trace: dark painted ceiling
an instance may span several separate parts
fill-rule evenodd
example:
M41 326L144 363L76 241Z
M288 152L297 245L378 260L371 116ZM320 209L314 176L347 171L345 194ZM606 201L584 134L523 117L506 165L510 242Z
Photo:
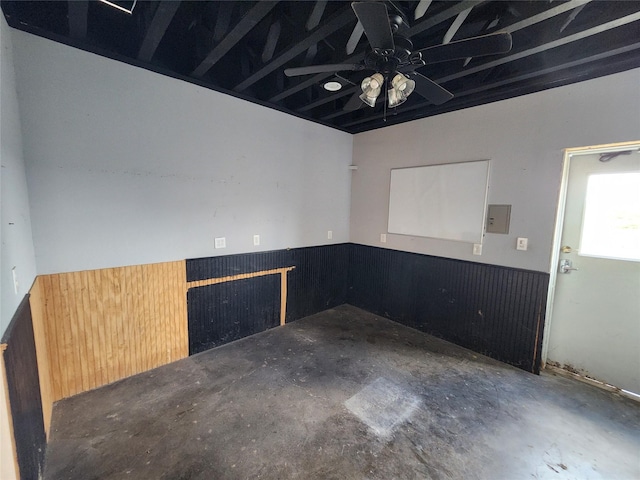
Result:
M495 32L510 32L513 48L507 53L438 62L414 69L454 94L451 100L437 106L415 91L402 106L385 109L384 92L373 108L353 100L346 112L345 106L372 70L330 72L292 77L285 76L284 69L311 65L362 62L371 47L349 2L327 1L144 1L112 0L129 10L134 5L131 15L99 1L2 1L2 11L12 27L254 102L345 131L355 133L594 78L640 66L640 1L430 1L384 1L388 14L404 19L398 33L413 42L413 51ZM329 80L339 81L344 87L333 94L322 87Z

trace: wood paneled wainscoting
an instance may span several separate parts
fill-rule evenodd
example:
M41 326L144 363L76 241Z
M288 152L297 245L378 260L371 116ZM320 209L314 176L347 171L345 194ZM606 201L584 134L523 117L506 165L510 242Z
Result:
M53 402L186 357L188 353L186 294L187 289L185 260L174 262L38 276L16 313L2 340L0 363L6 382L8 409L13 430L13 452L20 478L41 478L45 448L50 426Z
M44 275L38 277L30 291L29 306L32 330L25 329L35 347L34 386L39 383L44 431L48 433L53 402L186 357L204 350L346 303L351 304L538 374L549 274L350 244L329 245L193 259L163 263ZM13 347L9 341L5 355Z
M541 366L541 353L549 275L544 272L530 271L360 245L352 245L349 272L349 292L347 303L433 335L533 373L539 373Z
M186 287L185 261L46 275L38 277L32 297L38 303L34 320L39 356L47 359L40 364L43 371L39 375L49 377L51 402L119 380L188 356L187 318L185 297Z
M347 244L329 246L292 249L161 263L44 275L38 276L31 289L29 301L37 359L45 432L49 430L53 403L61 399L96 388L186 357L190 354L190 344L204 344L192 353L248 335L344 303L348 263ZM262 323L248 317L258 297L263 297L267 305L274 305L275 324ZM220 286L230 295L239 299L238 310L228 311L214 288ZM274 288L261 293L260 279L274 279ZM219 333L220 339L209 343L205 334L209 328ZM188 318L188 293L193 299L192 318ZM291 289L286 288L289 278Z

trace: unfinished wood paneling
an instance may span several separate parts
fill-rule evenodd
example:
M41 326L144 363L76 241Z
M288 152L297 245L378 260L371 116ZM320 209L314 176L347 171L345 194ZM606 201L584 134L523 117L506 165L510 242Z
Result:
M35 343L41 396L43 417L45 432L48 439L51 420L52 408L54 400L52 392L51 375L51 370L49 364L49 360L42 305L42 290L40 277L38 277L31 288L29 297L33 325L34 339Z
M49 366L51 373L51 386L53 401L95 388L188 356L185 261L46 275L39 277L39 284Z

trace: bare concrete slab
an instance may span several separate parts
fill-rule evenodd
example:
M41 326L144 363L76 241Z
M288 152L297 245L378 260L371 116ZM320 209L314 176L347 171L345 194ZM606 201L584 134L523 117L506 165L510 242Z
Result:
M535 376L350 306L342 306L62 401L54 406L51 439L46 456L45 479L56 479L322 479L635 479L640 478L640 404L570 379L547 375Z

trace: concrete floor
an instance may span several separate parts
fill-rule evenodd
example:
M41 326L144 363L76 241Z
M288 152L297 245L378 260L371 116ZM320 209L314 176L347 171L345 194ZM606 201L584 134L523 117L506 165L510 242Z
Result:
M576 381L549 375L535 376L349 306L342 306L62 401L55 404L50 442L46 456L45 479L169 479L173 480L250 479L541 479L640 479L640 404Z

